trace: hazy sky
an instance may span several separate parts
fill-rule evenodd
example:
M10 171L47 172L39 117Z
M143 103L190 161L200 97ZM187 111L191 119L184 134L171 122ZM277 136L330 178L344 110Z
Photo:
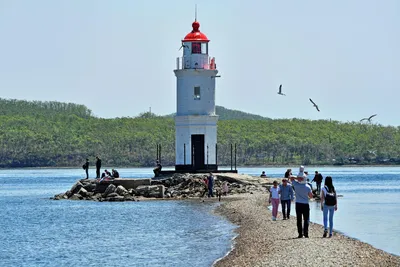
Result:
M377 113L374 122L386 125L400 125L400 0L331 0L253 1L234 0L226 1L204 0L200 1L122 0L0 0L0 97L33 100L70 102L84 104L100 117L122 117L135 116L152 108L153 113L162 114L176 112L176 80L173 71L176 65L176 58L183 52L178 50L185 35L191 31L191 24L194 19L194 7L197 2L200 29L210 39L209 54L215 57L221 77L217 80L216 101L218 105L275 118L330 119L344 121L357 121L364 117ZM310 96L320 107L321 112L317 112L309 101ZM283 89L287 96L276 95L279 84L283 84Z

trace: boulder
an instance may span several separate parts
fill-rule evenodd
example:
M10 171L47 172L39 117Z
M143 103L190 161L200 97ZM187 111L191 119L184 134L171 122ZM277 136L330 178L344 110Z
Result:
M84 188L83 187L79 190L78 194L82 196L83 197L87 197L88 195L88 191Z
M117 187L113 184L110 184L106 189L103 195L103 197L106 197L110 194L115 192L116 188Z
M135 201L134 197L128 194L129 195L124 195L125 202L126 201Z
M136 195L138 195L146 197L163 198L164 196L165 187L162 185L154 185L150 186L138 186L136 189Z
M83 186L83 184L82 183L78 181L79 182L77 182L72 186L71 190L67 191L67 194L68 198L72 197L73 195L78 193L79 191Z
M86 191L90 192L94 192L95 188L96 188L96 184L92 183L88 183L83 186L83 187Z
M106 196L109 198L120 196L115 192L111 193Z
M127 190L121 185L119 185L116 189L116 193L121 196L124 196L129 194L128 190Z
M108 197L105 199L106 201L115 202L120 202L125 201L125 198L122 196L117 196L119 195L112 197Z
M78 194L74 194L68 199L73 200L80 200L84 198L80 195Z

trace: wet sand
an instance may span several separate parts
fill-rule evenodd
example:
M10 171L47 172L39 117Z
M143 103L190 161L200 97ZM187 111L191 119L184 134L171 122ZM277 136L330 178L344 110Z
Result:
M224 216L239 227L236 231L238 235L234 241L234 248L227 256L217 261L214 266L222 267L241 266L400 266L400 257L396 256L375 248L368 244L334 232L333 238L322 238L323 232L323 226L318 224L310 223L309 238L298 239L294 203L292 203L291 219L283 221L280 213L277 221L272 221L271 211L267 209L268 194L245 194L243 197L225 198L223 203L214 212Z

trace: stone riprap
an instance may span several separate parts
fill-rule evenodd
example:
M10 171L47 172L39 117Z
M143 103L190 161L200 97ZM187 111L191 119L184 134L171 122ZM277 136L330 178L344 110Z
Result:
M174 174L170 176L154 179L126 179L122 178L106 181L98 182L94 179L82 179L76 182L67 192L56 195L51 199L60 200L64 199L77 200L114 201L133 201L139 198L154 198L177 199L203 197L207 195L206 188L203 180L208 174ZM260 192L266 192L272 184L273 180L281 180L279 179L262 178L231 173L226 173L222 174L215 174L214 196L221 194L222 184L226 180L229 190L229 195Z

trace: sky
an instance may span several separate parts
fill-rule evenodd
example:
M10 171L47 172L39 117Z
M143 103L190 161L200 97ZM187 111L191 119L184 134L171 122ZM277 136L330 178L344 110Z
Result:
M377 124L399 126L400 74L400 0L301 0L254 0L250 1L180 0L117 0L0 0L0 98L68 102L86 105L96 116L105 118L132 117L149 110L162 116L176 111L176 78L173 72L176 66L176 58L183 54L178 50L185 35L190 32L197 3L197 19L200 23L200 30L210 39L209 54L215 58L220 77L216 85L216 104L222 106L272 118L332 119L347 122L378 114L372 121ZM318 104L321 111L317 112L309 102L310 97ZM286 96L281 96L277 93L280 83Z

